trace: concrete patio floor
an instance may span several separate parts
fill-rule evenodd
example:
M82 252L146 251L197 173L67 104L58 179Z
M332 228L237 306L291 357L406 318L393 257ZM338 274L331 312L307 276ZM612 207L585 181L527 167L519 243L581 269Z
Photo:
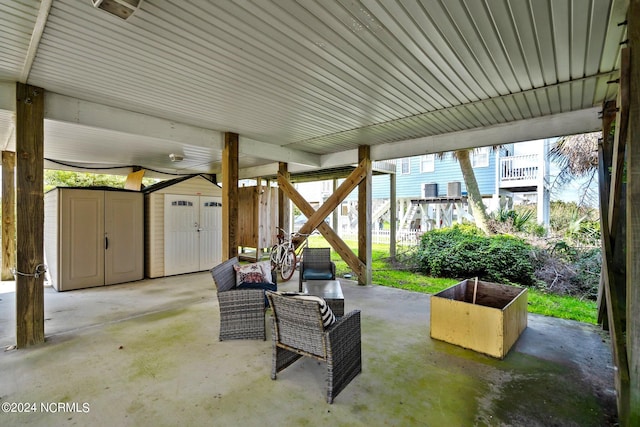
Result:
M45 287L45 343L31 348L0 351L0 425L56 426L61 425L96 426L302 426L410 426L603 426L616 424L615 394L609 337L595 326L530 314L528 327L504 360L499 360L429 338L430 296L373 285L364 287L343 279L345 310L362 310L363 371L337 397L332 405L325 403L325 365L306 358L283 371L275 382L271 380L271 332L267 331L267 341L218 341L218 305L211 276L206 272L63 293ZM13 281L0 284L0 344L4 350L15 343L15 298ZM7 403L36 403L34 413L5 413ZM297 277L279 286L281 290L297 290ZM59 409L57 402L68 403Z

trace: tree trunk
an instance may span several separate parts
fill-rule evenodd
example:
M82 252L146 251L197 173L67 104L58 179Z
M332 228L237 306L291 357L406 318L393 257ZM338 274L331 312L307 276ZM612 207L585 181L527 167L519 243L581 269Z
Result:
M485 205L483 204L481 195L470 160L470 150L456 150L455 155L460 165L467 192L468 202L471 207L476 226L482 230L487 234L491 234L488 224L489 224L489 219L487 214Z

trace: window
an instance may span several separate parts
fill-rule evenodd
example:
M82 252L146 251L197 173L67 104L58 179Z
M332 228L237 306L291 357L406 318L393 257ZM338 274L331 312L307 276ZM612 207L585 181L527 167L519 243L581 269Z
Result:
M410 158L403 158L398 160L398 170L399 168L401 174L410 174Z
M483 167L489 167L489 153L490 147L480 147L482 148L475 149L472 154L471 159L472 167L476 168Z
M423 173L434 172L435 168L435 155L433 154L428 154L430 155L425 155L421 156L420 169L421 173Z

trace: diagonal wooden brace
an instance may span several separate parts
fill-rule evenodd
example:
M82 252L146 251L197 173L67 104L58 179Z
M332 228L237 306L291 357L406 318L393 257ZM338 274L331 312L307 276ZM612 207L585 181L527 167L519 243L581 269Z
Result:
M324 220L328 213L323 215L323 210L316 211L281 173L278 173L277 179L279 187L300 210L308 219L307 223L300 229L301 233L307 234L314 229L317 228L329 243L354 272L358 276L363 274L365 266L362 262L344 242ZM349 182L343 191L344 182L333 195L344 191L344 197L340 198L335 198L333 201L336 205L342 202L350 192L358 183L356 182L353 188L346 190L353 182L352 175L359 169L357 168L347 179L344 183ZM322 206L329 205L330 198ZM334 206L326 211L330 212L336 207Z

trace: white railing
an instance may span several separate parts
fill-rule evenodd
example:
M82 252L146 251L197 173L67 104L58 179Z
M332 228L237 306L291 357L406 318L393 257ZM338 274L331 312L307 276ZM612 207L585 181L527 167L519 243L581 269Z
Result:
M500 182L526 181L537 181L539 168L538 154L528 154L530 155L525 155L504 157L500 159Z
M420 238L424 231L417 229L404 229L396 231L396 243L400 245L414 245L418 244ZM372 229L372 244L390 244L390 230ZM357 230L344 230L340 233L340 237L344 240L358 240Z

